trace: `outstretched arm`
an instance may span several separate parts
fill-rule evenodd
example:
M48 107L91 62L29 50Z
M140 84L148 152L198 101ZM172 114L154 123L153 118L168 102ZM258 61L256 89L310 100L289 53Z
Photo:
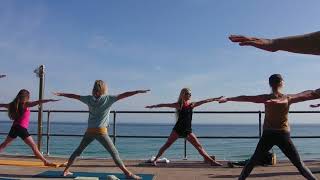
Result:
M6 75L0 75L0 78L2 78L6 77Z
M310 100L319 99L320 97L320 89L316 89L318 90L310 90L304 91L300 93L292 95L289 95L289 101L292 105L292 103L296 103Z
M255 96L240 96L227 98L223 98L219 99L219 103L224 103L229 101L244 102L261 103L265 103L269 100L268 99L266 95L259 95Z
M52 99L43 99L45 100L32 101L27 104L28 107L33 107L37 105L50 102L55 102L60 100Z
M0 104L0 107L7 108L9 108L9 104Z
M117 101L131 96L141 93L146 93L151 90L138 90L136 91L131 91L127 92L117 95Z
M163 107L174 108L178 109L179 108L179 104L177 103L162 103L164 104L159 104L147 106L144 108L150 108L148 109L155 108L159 108Z
M252 37L245 36L239 35L232 35L228 38L233 42L239 43L240 46L251 46L264 50L268 51L273 52L280 50L296 53L307 54L320 55L320 31L312 33L294 36L285 37L273 39L268 39Z
M80 100L80 95L66 93L62 93L56 92L57 93L52 93L57 96L61 96L74 99L79 100Z
M192 103L192 107L194 108L206 103L207 103L220 100L220 99L224 97L222 95L221 97L213 98L211 98L200 101Z

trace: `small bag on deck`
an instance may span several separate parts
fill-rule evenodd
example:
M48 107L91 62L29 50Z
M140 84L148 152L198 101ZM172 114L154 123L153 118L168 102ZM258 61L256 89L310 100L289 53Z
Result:
M264 155L259 162L258 165L265 166L271 165L275 165L277 162L276 155L273 151L272 149L272 152L269 152ZM228 162L228 166L229 168L240 167L245 166L246 164L249 160L248 158L247 160L241 161L232 161Z
M259 165L265 166L268 165L275 165L277 162L276 154L273 152L273 149L272 152L269 152L264 155L264 156L261 160Z

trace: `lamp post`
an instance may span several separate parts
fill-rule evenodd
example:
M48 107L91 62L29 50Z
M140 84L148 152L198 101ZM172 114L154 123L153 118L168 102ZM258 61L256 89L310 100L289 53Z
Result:
M37 69L34 70L34 74L35 72L39 78L39 100L41 100L43 99L44 91L44 76L45 74L44 69L45 69L44 65L40 65ZM42 128L43 128L42 124L43 110L43 106L41 102L38 106L38 139L37 137L38 143L37 142L39 151L41 151L42 139Z

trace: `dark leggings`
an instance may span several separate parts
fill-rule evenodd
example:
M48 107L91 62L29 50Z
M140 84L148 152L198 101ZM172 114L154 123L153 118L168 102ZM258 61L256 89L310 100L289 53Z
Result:
M257 165L263 156L265 154L275 145L279 147L281 150L289 159L304 177L309 180L315 180L317 179L312 173L304 164L300 158L300 157L291 139L290 134L289 132L281 132L277 131L265 130L259 142L253 155L249 161L245 166L242 171L241 176L240 174L239 180L244 180L249 176L255 165Z

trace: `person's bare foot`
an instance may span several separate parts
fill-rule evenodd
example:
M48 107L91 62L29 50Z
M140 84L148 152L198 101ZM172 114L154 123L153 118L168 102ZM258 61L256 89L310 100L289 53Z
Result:
M153 166L157 166L157 164L156 160L155 160L151 162Z
M63 163L58 165L58 167L66 167L68 163L69 162L65 162Z
M211 163L212 159L214 162L216 159L217 158L213 155L209 156L212 158L210 159L208 159L204 158L204 162L207 163Z
M132 173L127 175L126 174L126 179L130 179L139 180L143 179L141 177L136 175Z
M216 161L213 161L213 163L212 161L210 165L213 166L222 166L222 164Z
M216 157L213 155L209 156L214 160L216 160Z
M63 173L63 175L64 177L71 176L74 174L68 170L65 170Z
M57 167L58 167L58 165L54 163L47 161L45 163L44 161L44 166Z

